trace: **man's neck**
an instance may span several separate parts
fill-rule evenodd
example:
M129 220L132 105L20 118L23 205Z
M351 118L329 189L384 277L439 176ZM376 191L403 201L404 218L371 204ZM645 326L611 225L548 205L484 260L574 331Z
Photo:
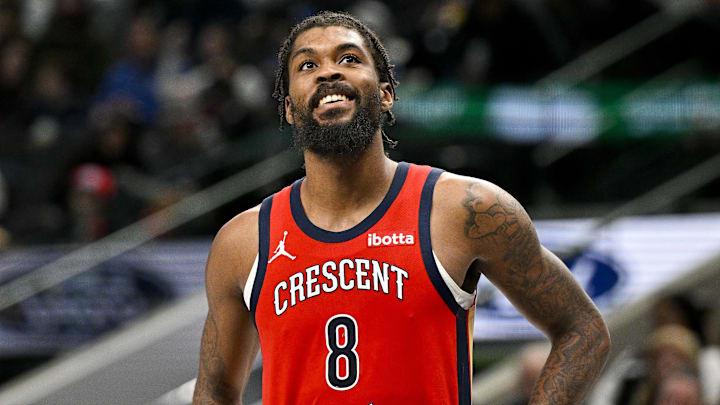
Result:
M376 208L385 196L392 181L397 164L385 156L381 139L379 135L368 149L355 159L339 159L320 156L309 151L305 151L306 178L301 187L301 201L308 217L317 227L332 231L341 231L350 228L360 222Z

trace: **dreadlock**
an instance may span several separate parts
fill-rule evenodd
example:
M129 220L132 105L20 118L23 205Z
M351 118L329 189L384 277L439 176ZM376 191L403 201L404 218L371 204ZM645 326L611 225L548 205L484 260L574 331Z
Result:
M285 114L284 102L289 90L288 59L297 37L302 33L314 27L321 27L338 26L357 31L364 37L371 49L376 71L381 81L389 83L391 87L394 99L398 100L395 94L395 87L400 83L395 79L393 71L394 65L390 64L389 58L386 50L375 33L362 22L350 14L327 11L323 11L317 14L307 18L293 27L288 36L284 41L278 53L278 68L276 72L275 86L273 96L278 102L278 113L280 117L280 128L284 128ZM388 125L392 125L396 122L392 112L388 109L385 121ZM384 138L388 139L383 130Z

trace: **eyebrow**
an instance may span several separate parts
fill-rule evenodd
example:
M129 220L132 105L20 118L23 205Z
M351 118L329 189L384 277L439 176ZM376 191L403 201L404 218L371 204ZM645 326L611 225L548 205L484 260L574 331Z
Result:
M359 51L359 52L363 52L362 48L357 45L353 43L344 43L335 47L335 52L341 52L350 49L355 49ZM302 54L316 54L315 48L305 47L299 49L294 52L291 58L291 61L295 59L298 56Z
M336 52L341 52L350 49L354 49L360 52L364 51L357 45L353 43L345 43L338 45L336 48Z

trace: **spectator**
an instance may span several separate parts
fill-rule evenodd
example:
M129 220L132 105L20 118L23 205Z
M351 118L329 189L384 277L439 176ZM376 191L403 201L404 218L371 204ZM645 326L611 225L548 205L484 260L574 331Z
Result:
M112 172L105 167L94 164L82 164L74 169L71 174L70 187L67 194L69 213L67 226L68 235L73 241L82 242L88 242L96 240L108 234L110 230L110 225L108 217L108 210L109 202L116 194L116 184Z
M117 111L106 111L106 115L92 123L92 141L80 154L76 161L94 162L115 170L129 168L143 172L146 168L139 157L138 144L142 136L142 125L135 120L136 117L126 115L121 109Z
M674 324L659 327L651 336L647 356L647 367L644 373L637 379L630 379L625 386L626 391L619 396L628 400L619 399L617 404L640 405L650 405L654 403L661 382L666 378L676 373L697 373L697 357L700 346L699 340L693 332L682 326Z
M158 79L161 92L167 104L195 104L202 115L203 126L209 134L218 134L224 137L240 137L261 125L268 109L269 99L263 90L268 86L266 79L256 66L238 64L231 45L237 42L228 26L216 23L209 24L201 29L197 38L196 49L198 64L191 68L187 67L188 58L184 53L184 47L177 35L174 39L169 34L176 32L182 39L184 30L180 23L173 23L168 29L166 52L161 60Z
M592 405L652 405L655 400L659 384L664 378L676 373L697 373L698 367L697 359L700 348L700 342L695 333L683 326L676 324L667 324L653 331L650 337L647 347L639 354L635 356L628 352L620 353L614 361L607 367L603 376L598 382L595 390L590 397L588 403Z
M21 11L20 2L17 0L6 0L4 1L0 1L0 48L8 39L21 35L19 23L21 19Z
M47 27L37 43L35 52L39 59L52 59L64 67L69 80L80 88L83 94L90 94L95 89L106 66L106 49L97 40L92 30L93 10L89 0L54 0L54 6Z
M98 104L95 108L116 110L123 109L128 116L136 115L143 123L153 124L156 120L159 109L156 91L156 57L159 35L156 21L148 15L138 15L130 23L125 44L125 56L111 66L103 78L97 96Z
M75 146L87 141L87 131L85 126L86 106L83 102L84 97L76 91L74 83L70 80L64 65L53 59L45 59L40 62L33 77L31 98L27 106L28 138L29 146L35 149L46 149L50 148L61 157L66 155Z
M28 82L27 72L29 67L30 44L20 36L7 40L5 44L0 45L0 141L4 145L0 152L8 154L21 149L24 143L24 134L25 124L24 119L25 89Z
M707 340L705 345L701 350L699 357L699 364L701 384L703 391L703 398L706 404L711 405L713 404L720 405L720 311L717 307L707 311L704 321L704 328Z
M702 320L703 315L701 310L695 305L691 299L683 295L669 295L658 300L654 307L654 328L656 329L666 325L681 325L693 331L703 343L705 340L705 334L703 329Z
M653 405L703 405L701 390L701 385L698 377L693 374L687 373L676 373L666 377L659 383L657 397Z
M534 386L543 368L549 353L549 345L542 343L528 345L521 350L519 362L520 364L518 372L515 394L516 398L510 403L513 405L524 405L528 403Z
M671 324L677 324L682 325L693 331L699 338L701 345L698 356L699 379L705 403L712 404L720 400L720 351L718 325L715 312L698 307L690 298L680 295L673 295L662 299L655 305L655 316L654 320L656 327Z

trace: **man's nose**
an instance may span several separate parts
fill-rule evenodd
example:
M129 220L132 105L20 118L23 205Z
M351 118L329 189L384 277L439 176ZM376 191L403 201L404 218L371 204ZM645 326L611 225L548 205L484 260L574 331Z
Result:
M333 82L338 81L343 79L342 73L334 66L330 66L319 71L317 78L317 82Z

